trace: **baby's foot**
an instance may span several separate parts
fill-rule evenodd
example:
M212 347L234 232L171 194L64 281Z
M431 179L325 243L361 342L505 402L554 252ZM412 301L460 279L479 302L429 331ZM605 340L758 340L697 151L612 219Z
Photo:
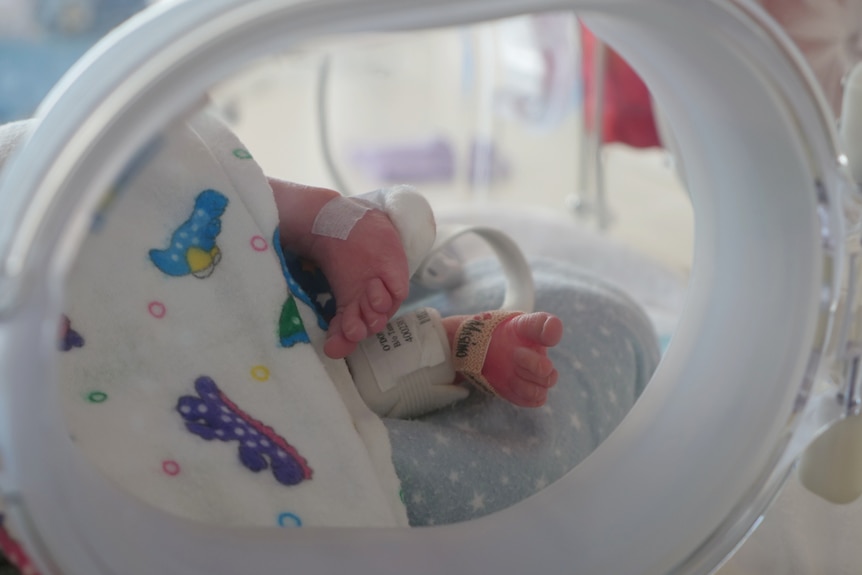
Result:
M336 302L336 314L330 323L323 353L332 358L343 358L352 353L361 340L383 329L409 293L409 276L407 260L398 231L384 212L374 209L366 212L353 228L346 240L322 236L315 236L309 256L320 266L330 285Z
M546 402L548 390L557 382L558 374L547 354L547 348L557 345L562 338L563 330L562 320L543 311L515 316L502 322L494 328L482 369L482 374L489 384L499 396L517 405L528 407L538 407Z

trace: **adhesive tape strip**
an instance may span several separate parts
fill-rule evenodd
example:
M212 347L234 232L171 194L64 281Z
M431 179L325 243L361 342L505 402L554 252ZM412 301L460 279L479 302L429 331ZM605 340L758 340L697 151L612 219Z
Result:
M398 232L404 248L410 274L413 275L432 247L436 236L436 227L433 212L427 200L410 185L399 185L388 188L380 189L350 197L338 196L326 203L318 213L312 226L312 234L345 240L360 219L371 209L381 210L388 216Z
M338 196L326 203L319 211L312 225L312 234L344 240L348 238L350 233L358 221L373 207L371 203L359 198Z

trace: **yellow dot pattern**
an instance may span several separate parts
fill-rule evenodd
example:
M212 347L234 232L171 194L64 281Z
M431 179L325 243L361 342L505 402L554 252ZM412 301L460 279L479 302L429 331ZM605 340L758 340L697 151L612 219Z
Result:
M255 365L251 370L251 374L252 378L258 381L262 382L267 381L270 377L270 370L266 366L260 365Z

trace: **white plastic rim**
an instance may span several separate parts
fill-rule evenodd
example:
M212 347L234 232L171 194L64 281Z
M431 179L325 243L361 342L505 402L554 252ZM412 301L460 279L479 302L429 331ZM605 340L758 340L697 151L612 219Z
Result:
M112 34L63 80L41 109L42 124L8 168L0 189L0 368L2 372L0 403L0 483L13 519L45 573L80 575L222 574L247 573L546 573L613 574L706 573L715 567L754 525L782 482L788 463L786 456L827 332L815 328L828 322L841 266L824 266L825 257L841 262L843 230L840 199L845 181L839 170L835 137L822 101L788 42L739 2L640 0L592 2L569 0L203 0L161 5ZM528 500L487 518L451 526L419 529L232 529L191 523L147 507L122 492L77 455L65 429L51 361L64 276L83 237L98 194L132 155L167 123L196 102L205 89L259 55L329 35L462 24L537 10L578 8L592 27L637 68L665 110L683 154L698 227L688 305L667 354L639 402L606 442L565 477Z

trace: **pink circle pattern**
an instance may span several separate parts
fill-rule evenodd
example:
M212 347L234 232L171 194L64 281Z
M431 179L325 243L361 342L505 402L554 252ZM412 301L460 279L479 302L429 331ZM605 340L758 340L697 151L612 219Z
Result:
M155 318L160 319L164 317L166 313L166 308L164 304L158 301L151 301L148 306L149 313Z
M266 241L261 235L256 235L251 238L250 243L252 248L256 251L261 252L266 251L268 245Z
M180 468L179 464L175 461L171 460L167 460L162 463L162 468L165 473L170 476L177 476L180 472Z

